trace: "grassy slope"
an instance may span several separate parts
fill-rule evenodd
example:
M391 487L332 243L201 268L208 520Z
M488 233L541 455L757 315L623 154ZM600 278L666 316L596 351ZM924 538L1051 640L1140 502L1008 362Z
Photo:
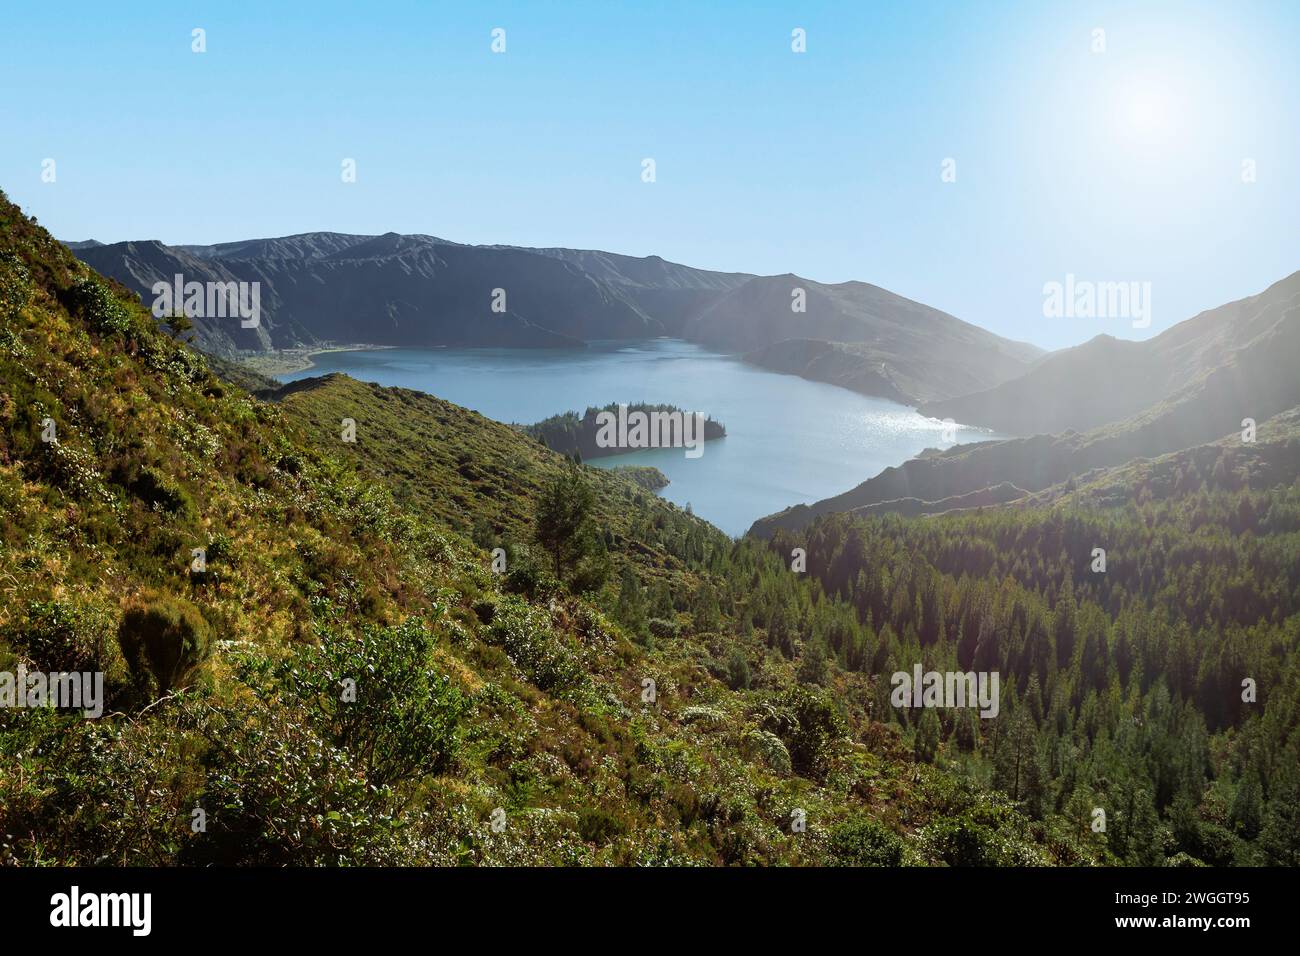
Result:
M865 718L866 676L832 673L829 692L795 688L792 663L764 648L761 634L733 634L728 616L705 631L678 608L668 635L637 645L588 601L559 592L527 598L506 591L464 529L525 539L532 497L560 460L510 429L429 397L334 378L301 385L270 405L213 376L201 356L165 338L125 289L103 282L0 195L0 666L103 669L108 675L111 714L96 722L49 711L0 711L0 860L24 863L493 863L941 861L924 828L971 814L1000 832L1006 861L1050 859L1006 801L909 760L893 732ZM614 564L683 594L694 590L732 545L714 530L615 475L584 469L596 488ZM215 641L195 686L145 707L115 640L126 603L149 591L191 602ZM426 697L453 716L436 732L441 758L417 749L395 777L376 770L370 748L395 746L409 730L406 715ZM335 702L332 678L357 674L369 715L359 731ZM753 665L753 690L731 691L716 676L721 658L736 650ZM813 749L817 769L792 773L781 756ZM737 575L776 559L755 549L731 565ZM335 430L342 416L358 421L358 444L342 445ZM192 547L208 549L208 572L194 577L187 568ZM57 423L58 446L38 440L45 417ZM642 709L644 678L657 682L657 705ZM794 808L807 811L808 833L789 832ZM190 828L194 806L209 813L206 832ZM503 833L487 825L495 807L508 813ZM803 582L790 585L794 603L812 600Z
M426 393L359 382L337 373L286 385L272 396L284 413L320 446L327 447L391 490L397 503L472 537L485 548L502 543L527 542L531 533L533 509L546 483L564 469L567 459L516 429ZM616 559L632 532L633 519L648 516L658 524L673 524L706 540L711 548L726 548L725 535L652 494L632 477L642 471L587 470L596 493L598 526L609 531ZM644 565L680 571L683 563L664 549L632 548ZM357 422L356 443L341 441L341 421L347 417Z

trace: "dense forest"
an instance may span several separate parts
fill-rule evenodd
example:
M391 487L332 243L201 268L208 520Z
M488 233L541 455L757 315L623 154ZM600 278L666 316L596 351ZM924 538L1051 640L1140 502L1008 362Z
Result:
M1049 509L1005 509L928 519L826 517L797 538L779 532L763 561L746 541L714 559L698 593L675 603L663 588L647 601L634 577L625 577L615 615L636 633L685 610L706 627L727 618L737 634L760 634L768 652L793 661L805 683L834 687L847 671L871 678L867 715L898 729L917 760L941 765L1004 794L1043 829L1060 862L1283 864L1300 863L1300 615L1300 483L1252 491L1223 469L1224 454L1206 476L1185 472L1180 496L1107 510L1068 502ZM996 672L1003 676L1000 714L986 721L973 708L912 710L891 706L889 677L918 663L926 670ZM787 564L797 548L805 550L810 587L794 582ZM1106 840L1073 856L1090 837L1097 808L1105 812ZM972 834L972 863L986 858ZM1105 570L1097 570L1096 547L1106 551ZM732 686L746 686L750 678L731 676Z
M1193 473L1176 499L1109 510L1062 505L1049 510L1008 510L927 520L825 518L804 538L810 573L830 600L819 600L803 625L781 615L779 601L771 601L766 634L783 652L831 656L839 666L876 674L872 713L906 728L919 758L944 761L1007 794L1031 817L1057 827L1078 826L1095 807L1107 811L1107 854L1122 862L1152 864L1172 859L1221 864L1300 863L1297 818L1300 801L1300 616L1300 484L1258 490L1211 488ZM887 676L918 661L928 669L1001 673L1004 701L996 720L980 720L971 709L911 711L889 706ZM796 543L780 536L771 545L779 553ZM1097 570L1096 548L1105 549L1105 570Z
M895 865L1294 864L1300 861L1300 792L1297 670L1300 498L1294 470L1245 471L1229 447L1164 462L1176 476L1158 497L1141 474L1113 474L1040 505L920 517L828 515L795 536L734 540L625 475L587 467L508 427L428 395L330 376L279 388L194 352L179 327L158 327L130 292L92 272L0 195L0 670L102 671L108 705L100 719L50 708L0 708L0 864L786 864ZM1000 713L891 707L890 674L924 668L999 672ZM1293 461L1297 438L1287 422L1260 426L1271 461Z

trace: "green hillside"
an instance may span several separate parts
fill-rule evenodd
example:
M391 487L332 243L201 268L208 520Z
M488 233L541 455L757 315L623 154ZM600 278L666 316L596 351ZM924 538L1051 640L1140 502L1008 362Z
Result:
M740 545L618 475L572 465L515 431L431 398L335 378L303 384L267 403L214 376L203 357L165 335L125 290L97 277L10 203L0 199L0 589L0 668L104 671L108 698L100 720L51 709L0 708L0 859L7 863L328 863L871 863L956 861L945 834L974 818L988 831L987 849L1006 862L1054 858L1007 798L913 760L905 740L867 714L868 678L799 653L804 639L788 622L830 619L813 586L755 545ZM585 557L552 579L550 557L532 531L557 492L583 485L593 490ZM508 569L494 575L489 545L508 552ZM342 442L339 421L357 422L357 442ZM193 571L194 548L205 549L206 569ZM58 442L40 440L52 419Z
M796 533L736 542L623 475L575 464L514 429L427 395L330 376L273 389L170 338L124 289L96 276L4 198L0 204L0 669L104 671L108 688L104 716L91 720L65 710L0 707L0 864L512 864L969 865L1300 863L1300 686L1295 655L1300 634L1300 503L1286 418L1268 424L1259 453L1223 447L1133 472L1100 473L1040 504L928 517L828 515ZM890 674L915 666L1000 671L999 715L891 707ZM1104 575L1087 570L1099 543L1111 556ZM1258 698L1241 699L1242 678L1256 682ZM807 552L806 572L791 570L797 548Z

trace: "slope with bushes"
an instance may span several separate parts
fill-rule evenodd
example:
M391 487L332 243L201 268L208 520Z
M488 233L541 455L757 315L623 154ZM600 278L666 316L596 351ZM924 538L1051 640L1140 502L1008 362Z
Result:
M431 397L331 376L275 390L268 402L215 375L202 356L164 334L124 290L92 274L9 203L0 203L0 668L102 670L108 679L108 710L98 721L60 710L0 708L0 862L24 864L761 864L940 865L1285 863L1300 861L1296 643L1300 590L1294 558L1300 527L1288 416L1264 424L1258 450L1230 445L1093 475L1040 504L923 518L827 515L799 534L736 542L622 476L579 465L512 429ZM1001 672L999 716L893 707L890 674L916 665ZM1104 574L1088 569L1098 544L1110 553Z
M108 709L98 721L56 709L0 708L0 862L21 864L916 863L960 861L946 835L976 820L990 861L1050 861L1057 855L1006 797L914 762L909 746L868 712L868 678L797 652L804 642L793 622L824 616L816 589L760 547L741 545L620 476L573 464L513 430L427 397L336 379L308 383L265 402L213 374L205 358L163 332L125 289L94 274L3 197L0 204L0 668L103 671ZM356 421L357 442L342 442L339 421Z

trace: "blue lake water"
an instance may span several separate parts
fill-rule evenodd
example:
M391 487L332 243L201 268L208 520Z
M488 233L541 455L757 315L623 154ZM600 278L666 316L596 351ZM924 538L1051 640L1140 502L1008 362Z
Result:
M503 422L532 423L558 413L616 402L666 403L704 413L726 425L727 437L706 443L701 458L687 459L683 449L650 449L591 460L592 465L649 464L659 468L672 483L660 493L736 537L744 533L755 519L798 503L808 503L840 493L930 447L942 447L943 424L896 403L748 365L738 359L671 338L637 342L598 343L581 350L474 349L396 349L326 353L316 356L314 368L282 376L283 381L340 371L360 380L421 390ZM997 437L984 429L957 427L958 443Z

